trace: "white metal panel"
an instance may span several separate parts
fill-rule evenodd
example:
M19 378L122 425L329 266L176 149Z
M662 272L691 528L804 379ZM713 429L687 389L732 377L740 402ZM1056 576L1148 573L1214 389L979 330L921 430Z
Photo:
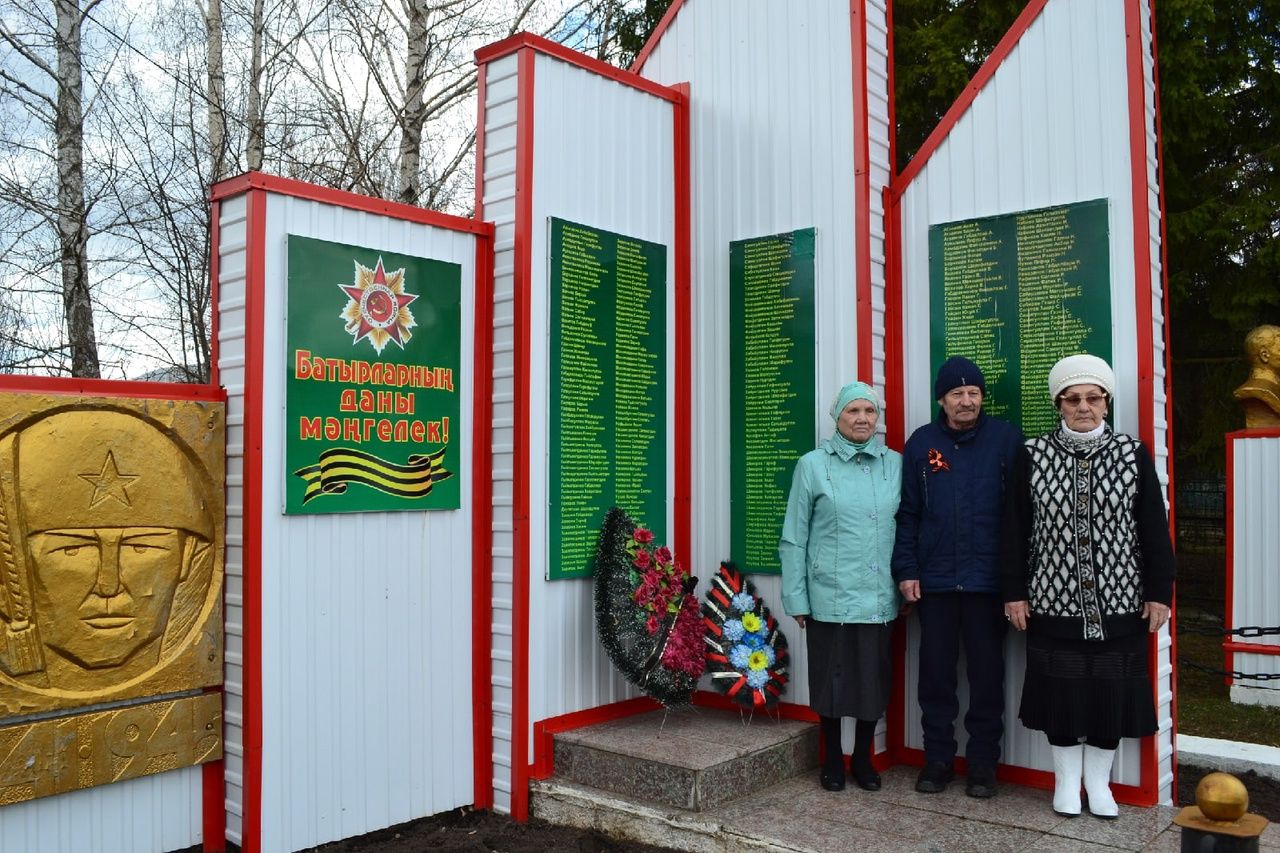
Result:
M908 433L934 416L929 358L928 228L934 224L1100 198L1108 199L1113 359L1119 387L1115 404L1117 429L1130 433L1138 432L1138 341L1133 217L1126 56L1125 4L1107 0L1051 0L902 195L904 382ZM1162 306L1160 302L1159 206L1155 185L1155 143L1153 129L1148 133L1147 162L1138 167L1148 175L1156 351L1156 458L1162 481L1167 481L1167 431L1164 419ZM1049 750L1039 733L1027 732L1016 720L1024 660L1022 637L1013 637L1007 645L1005 764L1043 769L1051 767ZM1167 628L1160 639L1161 661L1157 671L1161 799L1170 798L1171 769L1166 773L1171 747L1171 665ZM1124 742L1117 760L1117 781L1136 785L1140 777L1137 743ZM919 748L922 739L915 704L909 700L906 743ZM1145 30L1147 119L1153 115L1150 30ZM907 679L914 684L917 674L914 643L909 646Z
M1230 520L1232 541L1232 624L1226 627L1256 626L1271 627L1280 625L1280 525L1275 524L1280 515L1280 494L1275 487L1280 472L1280 437L1237 437L1232 438L1233 458L1231 477L1233 515ZM1280 656L1270 654L1234 653L1232 668L1243 673L1280 673ZM1274 681L1236 680L1233 685L1267 692L1273 697L1267 704L1280 704L1280 689ZM1280 636L1250 637L1242 642L1280 648ZM1249 697L1250 702L1261 701L1267 697Z
M241 844L244 806L244 690L244 600L244 455L246 324L247 218L247 196L241 195L220 202L218 242L218 360L220 380L227 394L226 500L227 510L225 563L224 734L224 766L227 840Z
M674 312L674 108L670 102L541 53L535 59L533 104L530 341L530 586L529 607L534 627L529 638L529 722L613 702L636 694L614 670L595 633L591 580L578 579L546 581L548 547L547 468L550 383L560 379L549 376L548 217L557 217L667 246L667 316ZM667 419L667 538L673 533L671 489L674 467L673 423ZM674 406L674 356L672 335L667 337L666 410Z
M474 236L272 193L268 198L265 227L262 546L262 679L263 697L262 850L292 850L357 835L472 802L471 637L471 434L475 253ZM462 298L459 398L462 422L456 428L462 509L451 511L283 516L285 378L293 363L284 341L288 233L461 264Z
M201 843L202 770L197 766L0 807L0 850L39 853L161 853Z
M646 76L667 84L691 83L691 160L693 207L693 569L705 580L729 554L729 452L724 425L729 414L729 340L737 331L729 327L729 242L812 226L817 229L814 443L833 429L826 411L835 392L855 375L858 321L855 290L856 212L853 57L859 55L847 0L795 3L744 0L733 5L687 0L641 69ZM873 377L864 377L883 389L884 267L882 189L889 177L886 20L883 0L867 0L866 7L872 282ZM789 618L783 628L792 639L793 685L785 700L807 703L806 654L801 635ZM755 576L758 591L776 615L783 616L778 577Z
M482 182L484 219L495 224L494 261L492 414L491 452L493 498L491 524L492 546L491 636L492 652L492 746L494 809L507 814L511 808L512 776L512 738L513 578L514 316L514 245L518 59L513 53L480 68L485 80L485 103L482 115L484 149L477 171Z

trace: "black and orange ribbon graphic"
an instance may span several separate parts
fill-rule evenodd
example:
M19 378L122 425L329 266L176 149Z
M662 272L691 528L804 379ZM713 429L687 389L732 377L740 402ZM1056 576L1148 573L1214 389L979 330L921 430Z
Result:
M386 494L413 499L425 497L430 494L435 483L453 476L453 472L443 469L446 447L430 454L410 454L405 465L398 465L368 453L352 448L334 448L322 452L315 464L304 467L292 472L307 482L302 504L322 495L339 495L345 493L349 483L364 485Z
M928 463L935 473L945 470L950 470L949 464L941 452L935 448L928 451Z

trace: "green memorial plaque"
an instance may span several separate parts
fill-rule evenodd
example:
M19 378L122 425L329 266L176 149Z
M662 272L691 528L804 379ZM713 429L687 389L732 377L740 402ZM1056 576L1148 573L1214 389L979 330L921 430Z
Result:
M664 542L667 510L666 247L587 226L550 218L550 300L549 525L548 579L591 577L599 532L606 510L617 504Z
M723 431L730 441L730 553L732 561L744 572L781 573L778 547L794 466L799 457L814 448L815 372L815 232L814 228L730 243L730 403Z
M284 513L301 514L367 511L457 509L460 505L461 453L460 390L461 266L451 263L290 235L287 239L288 264L286 342Z
M1111 301L1108 238L1108 204L1105 199L930 226L929 233L930 325L931 377L946 358L958 354L972 359L984 372L987 388L984 411L1018 424L1028 436L1046 433L1056 426L1059 418L1048 396L1047 379L1052 365L1063 356L1086 352L1111 361Z

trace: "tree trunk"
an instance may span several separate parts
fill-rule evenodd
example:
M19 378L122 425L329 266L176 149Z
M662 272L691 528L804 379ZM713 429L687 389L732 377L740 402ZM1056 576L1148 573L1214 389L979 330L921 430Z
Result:
M226 177L227 144L225 120L225 76L223 60L223 22L221 0L207 0L204 15L206 26L206 36L208 119L208 131L211 160L211 183L215 183Z
M420 166L422 135L427 112L424 106L425 71L431 46L428 26L429 0L405 0L408 23L405 68L405 102L401 115L401 140L399 154L399 200L408 204L416 204L421 194Z
M72 364L72 376L98 378L100 371L89 286L87 210L84 194L81 41L81 12L78 0L55 0L58 91L55 122L59 205L57 218L64 313Z
M263 50L264 27L264 0L255 0L253 9L251 61L247 112L248 137L246 145L246 154L247 166L250 171L261 171L263 163L265 148L265 132L262 102Z

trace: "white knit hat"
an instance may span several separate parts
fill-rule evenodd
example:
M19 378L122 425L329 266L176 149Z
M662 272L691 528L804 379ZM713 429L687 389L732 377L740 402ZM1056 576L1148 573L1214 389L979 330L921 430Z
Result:
M1059 395L1072 385L1091 384L1100 386L1110 398L1114 398L1115 376L1110 366L1101 358L1086 354L1079 354L1063 358L1054 365L1049 374L1048 382L1051 399L1056 402Z

